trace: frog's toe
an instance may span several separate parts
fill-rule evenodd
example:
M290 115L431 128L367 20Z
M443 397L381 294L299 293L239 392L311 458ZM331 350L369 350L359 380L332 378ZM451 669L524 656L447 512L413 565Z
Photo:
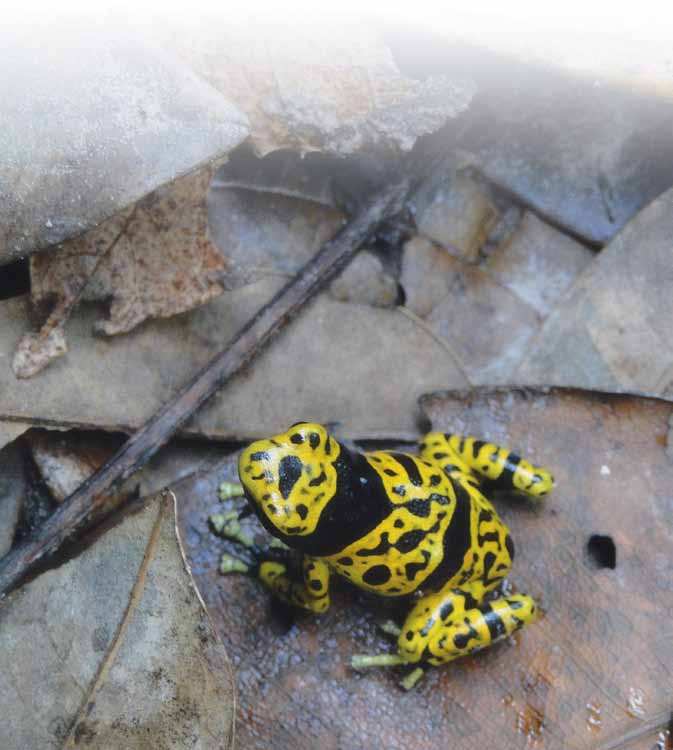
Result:
M220 500L227 500L232 498L243 497L244 493L243 486L239 483L225 481L219 485L218 492Z
M225 553L221 558L219 568L220 572L224 574L235 573L247 573L251 571L250 566L238 558Z
M398 638L401 632L400 626L392 620L389 619L378 623L379 629L386 634Z
M405 665L409 663L404 656L399 654L356 654L351 657L351 668L358 670L374 667L388 667ZM423 676L425 671L422 667L417 666L402 679L398 683L404 690L408 691L414 688Z
M351 657L351 667L357 670L374 667L398 666L407 662L400 654L389 654L383 653L381 654L356 654Z
M239 514L236 510L224 513L214 514L209 517L210 524L215 532L220 536L235 542L247 548L252 548L254 544L253 540L244 532L239 521Z

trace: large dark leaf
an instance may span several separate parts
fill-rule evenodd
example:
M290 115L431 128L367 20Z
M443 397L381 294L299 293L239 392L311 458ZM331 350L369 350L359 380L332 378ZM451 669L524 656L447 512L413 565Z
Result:
M332 609L322 617L298 615L290 628L259 584L246 576L220 576L216 570L220 552L227 546L207 531L207 516L217 509L217 481L235 478L234 459L227 459L210 475L180 486L182 520L196 578L238 670L240 698L239 743L244 748L340 748L385 747L436 750L440 748L529 748L652 747L667 724L673 704L673 555L673 465L666 448L672 405L667 401L580 391L479 390L467 395L455 392L426 396L421 402L435 428L473 433L508 445L555 470L558 488L543 504L506 496L496 503L512 529L518 552L510 585L537 598L545 612L541 620L513 638L481 654L429 672L416 689L405 695L396 684L401 672L380 669L358 675L347 666L353 653L392 649L375 625L392 614L385 601L373 600L339 583L334 588ZM616 547L616 568L610 568L609 541L589 543L592 534L610 538Z

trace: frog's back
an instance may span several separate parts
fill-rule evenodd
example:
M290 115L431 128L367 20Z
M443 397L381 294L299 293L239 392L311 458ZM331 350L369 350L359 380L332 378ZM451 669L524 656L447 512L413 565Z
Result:
M355 537L337 552L324 556L335 570L358 586L389 596L403 596L419 589L436 590L482 579L485 584L492 578L500 578L512 564L513 548L507 529L488 500L469 481L449 477L435 464L406 453L375 452L359 456L359 473L365 480L360 501L378 509L356 531ZM343 500L336 494L332 501L336 508Z

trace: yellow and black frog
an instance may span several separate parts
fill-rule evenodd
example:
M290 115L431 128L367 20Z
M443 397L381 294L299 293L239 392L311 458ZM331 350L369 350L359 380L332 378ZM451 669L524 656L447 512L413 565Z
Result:
M240 456L239 471L243 494L269 533L303 555L303 577L292 576L285 562L263 559L253 568L265 585L281 600L318 614L326 611L330 604L329 583L331 574L341 575L357 586L389 598L418 594L398 634L398 653L353 657L354 666L428 663L436 666L489 646L536 619L537 609L534 600L525 594L486 596L496 588L511 568L515 547L507 528L482 490L482 485L519 491L535 498L544 497L554 486L553 476L506 449L477 439L433 432L422 438L419 456L401 452L354 452L330 436L322 425L299 422L283 434L251 444ZM223 570L246 570L246 566L225 555Z

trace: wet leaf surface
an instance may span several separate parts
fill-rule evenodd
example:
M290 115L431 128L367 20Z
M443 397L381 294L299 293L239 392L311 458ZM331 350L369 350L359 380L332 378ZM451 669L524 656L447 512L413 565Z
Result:
M234 689L230 664L194 589L177 544L172 503L153 502L140 514L126 519L72 561L46 573L9 596L0 606L0 691L3 696L3 720L0 726L0 744L6 749L86 747L201 748L231 748L233 741Z
M292 615L271 605L269 596L254 579L240 575L221 576L217 570L221 551L233 549L209 531L207 516L223 508L216 495L219 481L235 479L235 455L225 460L210 474L182 484L178 490L184 534L195 577L235 664L241 701L238 719L239 745L246 748L377 747L434 750L438 747L559 748L652 747L670 719L673 630L667 614L673 609L673 570L670 563L673 466L666 444L673 404L661 400L570 390L533 391L479 389L468 394L436 393L421 401L434 429L468 432L501 442L554 469L558 487L543 505L504 495L495 501L515 538L517 557L509 581L516 591L529 593L539 600L545 616L512 639L483 653L428 672L416 689L406 694L396 685L401 673L382 669L359 674L347 667L351 654L392 649L390 642L377 630L377 622L404 613L336 581L331 609L323 617ZM588 543L593 534L612 538L616 548L616 568L600 567L601 556L590 554Z

